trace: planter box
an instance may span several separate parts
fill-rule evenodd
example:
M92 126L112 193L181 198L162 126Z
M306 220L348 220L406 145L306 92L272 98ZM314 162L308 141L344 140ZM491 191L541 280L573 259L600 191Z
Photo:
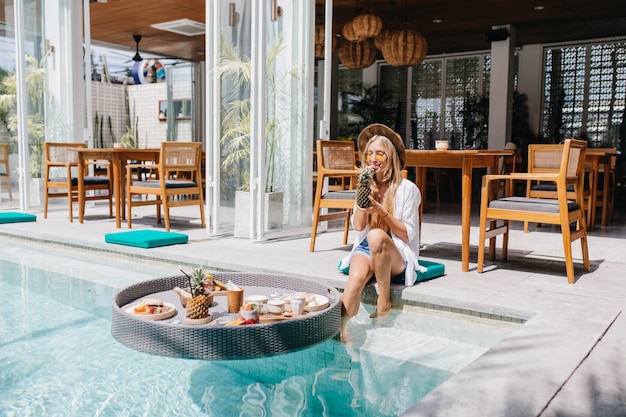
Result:
M249 238L251 229L250 220L250 192L246 191L237 191L235 198L235 208L234 237ZM265 214L264 212L265 221L264 232L274 229L278 229L282 226L283 212L283 192L274 192L270 193L265 193Z

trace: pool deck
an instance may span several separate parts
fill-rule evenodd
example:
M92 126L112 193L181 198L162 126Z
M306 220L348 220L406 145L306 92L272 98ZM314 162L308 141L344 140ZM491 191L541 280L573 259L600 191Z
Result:
M406 412L405 416L495 417L536 416L548 417L567 416L626 416L626 317L621 313L626 304L626 218L618 212L612 226L599 226L588 236L592 272L586 273L582 270L580 242L573 243L577 283L568 285L565 273L561 235L548 226L524 235L519 224L510 237L509 262L486 262L486 272L478 274L476 270L478 231L477 212L472 216L470 272L461 272L461 241L459 208L451 206L424 214L421 258L446 264L446 276L409 287L394 286L393 297L396 304L404 303L482 317L526 322L520 328L462 371L449 379ZM282 273L319 280L342 289L347 279L335 269L339 260L348 253L349 247L341 245L342 231L321 233L317 240L315 252L309 252L310 229L303 229L300 235L257 242L228 236L213 236L198 227L197 213L181 208L173 209L172 231L188 234L190 243L151 249L141 249L104 243L104 234L127 230L124 221L121 229L116 229L114 219L108 219L102 206L88 207L84 224L69 223L66 205L53 205L46 220L42 211L35 211L37 222L0 224L0 235L4 238L23 238L93 249L110 253L111 257L128 256L147 262L165 261L183 266L202 264L214 269ZM133 218L133 229L165 229L156 224L153 207L138 209Z

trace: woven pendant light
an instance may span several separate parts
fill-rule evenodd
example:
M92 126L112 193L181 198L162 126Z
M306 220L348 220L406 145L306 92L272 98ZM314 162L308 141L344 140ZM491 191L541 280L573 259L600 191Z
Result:
M383 47L383 45L387 42L387 38L390 38L393 32L389 29L382 29L379 34L374 37L374 42L377 49L382 51Z
M345 41L341 43L338 52L338 56L341 63L348 68L353 69L361 69L369 67L374 63L376 56L376 49L372 39L370 38L360 42L353 42Z
M382 28L382 21L380 17L374 14L369 11L367 11L362 14L355 17L352 22L353 29L356 36L364 38L374 37L380 33Z
M314 41L315 45L323 45L325 41L325 28L324 24L317 24L316 22L315 27L315 32Z
M315 58L324 58L324 44L315 44Z
M418 65L426 57L428 48L427 41L421 33L411 28L408 23L404 23L399 30L393 32L391 36L388 36L381 50L384 58L391 65L405 67Z
M358 36L354 30L353 24L353 20L351 20L345 24L344 25L342 29L342 36L347 40L353 42L358 42L362 41L367 38L359 36Z

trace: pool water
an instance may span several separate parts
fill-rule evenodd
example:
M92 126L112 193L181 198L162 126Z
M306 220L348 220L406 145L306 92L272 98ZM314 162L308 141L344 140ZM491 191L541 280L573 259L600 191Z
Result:
M126 261L93 254L72 254L71 249L59 250L23 243L0 243L0 348L0 416L290 416L397 416L441 383L480 356L492 346L515 330L513 326L495 325L407 309L393 312L386 320L370 321L367 307L347 325L344 335L348 341L330 340L304 350L261 359L213 362L160 357L134 351L115 341L110 334L111 301L116 291L134 282L178 273L178 267Z

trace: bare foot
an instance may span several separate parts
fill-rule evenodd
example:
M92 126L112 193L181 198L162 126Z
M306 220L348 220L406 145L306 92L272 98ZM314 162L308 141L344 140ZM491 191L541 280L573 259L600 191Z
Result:
M377 309L374 313L370 315L370 318L382 318L386 317L389 313L392 307L391 303L385 303L383 304L377 305Z

